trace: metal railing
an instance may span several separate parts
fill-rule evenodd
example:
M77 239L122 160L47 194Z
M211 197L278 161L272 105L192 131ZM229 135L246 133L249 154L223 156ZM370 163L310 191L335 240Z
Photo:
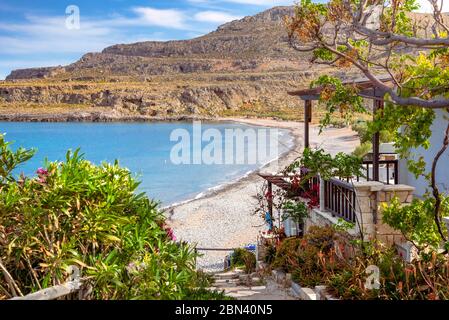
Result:
M349 222L356 223L356 210L357 198L351 179L333 178L327 181L324 181L324 194L319 196L324 198L324 209L330 212L333 216L341 218ZM389 185L399 183L399 160L379 160L380 169L379 176L382 183ZM365 177L355 177L352 181L372 181L373 177L373 161L364 161L363 164L366 175ZM321 184L318 178L310 178L305 184L304 190L310 189L313 185Z
M325 210L329 211L334 216L344 219L345 221L355 223L356 221L356 194L353 185L349 183L335 178L328 181L324 181L324 200Z
M399 184L399 160L380 160L379 163L380 168L379 169L379 174L380 182L390 185L391 184ZM364 161L363 164L366 174L367 175L363 178L367 181L372 181L373 177L373 172L374 168L373 161ZM357 181L361 181L361 177L357 177Z

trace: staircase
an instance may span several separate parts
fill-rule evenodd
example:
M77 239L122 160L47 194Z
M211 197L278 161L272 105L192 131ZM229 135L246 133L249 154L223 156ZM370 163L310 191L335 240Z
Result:
M209 289L219 291L224 291L225 295L240 300L295 300L296 298L290 293L288 289L283 288L270 278L263 279L256 273L249 275L245 274L244 270L236 269L231 271L216 273L212 274L214 279L213 286Z

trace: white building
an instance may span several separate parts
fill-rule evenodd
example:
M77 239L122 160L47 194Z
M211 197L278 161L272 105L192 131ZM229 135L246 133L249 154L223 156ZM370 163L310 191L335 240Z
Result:
M449 113L444 110L436 110L437 115L432 126L432 136L430 140L431 146L427 151L422 148L413 151L418 156L423 156L427 166L426 172L431 172L432 163L443 144L444 136L448 125L449 117ZM415 192L416 196L421 196L429 189L429 182L423 178L416 179L414 175L408 171L407 164L407 159L400 159L400 172L399 177L400 183L412 186L416 188ZM438 163L436 179L441 192L449 193L449 150L447 150L440 159Z

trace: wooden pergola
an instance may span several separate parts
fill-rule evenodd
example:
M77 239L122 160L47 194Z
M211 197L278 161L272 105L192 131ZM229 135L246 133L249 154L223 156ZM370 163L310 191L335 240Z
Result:
M311 89L304 89L296 91L288 92L289 95L296 96L304 101L304 147L306 148L310 147L310 124L312 121L312 102L320 99L320 96L325 87L318 87ZM343 82L344 85L351 85L357 88L359 91L358 95L363 98L373 100L373 110L374 114L378 110L384 108L384 98L385 92L378 89L366 78L359 78L352 80ZM373 181L379 181L379 165L380 155L379 151L380 143L380 134L378 131L373 137ZM392 80L390 76L383 76L378 79L385 83L392 83Z
M325 87L318 87L311 89L303 89L287 93L290 95L299 97L304 103L304 147L310 147L310 124L312 121L312 111L313 101L319 100L321 94ZM373 112L375 113L384 107L384 100L385 92L378 89L366 78L361 78L343 82L344 85L351 85L358 89L358 95L363 98L368 99L373 101ZM380 161L380 133L378 132L373 135L373 158L372 162L373 172L372 177L369 177L369 165L371 165L371 161L365 161L364 164L367 164L367 179L371 181L380 181L380 164L387 165L387 184L389 184L389 165L396 162L394 169L395 179L395 184L398 184L398 171L397 160L393 161ZM270 215L273 216L273 185L294 195L295 191L291 182L286 175L277 175L259 174L262 178L268 182L268 210ZM329 183L332 184L342 184L344 192L353 193L352 189L344 184L344 181L337 180ZM390 76L377 77L381 81L389 85L393 83ZM319 182L316 177L307 182L312 185ZM333 186L328 190L332 196ZM331 210L339 210L339 208L328 208ZM338 215L340 212L333 212Z

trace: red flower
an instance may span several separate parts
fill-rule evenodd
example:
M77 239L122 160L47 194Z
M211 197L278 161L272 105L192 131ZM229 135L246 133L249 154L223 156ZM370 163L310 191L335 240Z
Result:
M320 185L318 184L314 184L309 191L305 192L304 197L310 200L308 204L309 206L309 208L314 208L319 206L320 200Z

